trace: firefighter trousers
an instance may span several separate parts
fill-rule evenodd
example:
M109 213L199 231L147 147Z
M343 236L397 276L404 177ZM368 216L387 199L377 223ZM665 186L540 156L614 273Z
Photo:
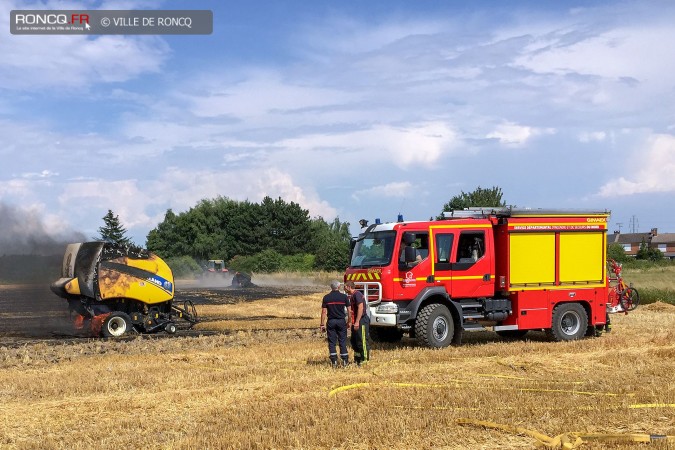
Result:
M370 360L370 351L368 342L369 338L369 321L361 321L360 325L358 329L352 328L351 339L351 343L354 353L354 359L357 364Z
M345 363L348 362L348 354L346 342L347 340L347 325L344 319L329 319L326 328L328 341L329 355L331 362L336 363L337 359L336 344L339 344L340 350L340 357Z

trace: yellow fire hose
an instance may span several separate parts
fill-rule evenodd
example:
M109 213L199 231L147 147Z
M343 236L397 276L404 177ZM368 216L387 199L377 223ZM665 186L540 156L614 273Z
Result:
M472 419L457 419L458 425L467 425L495 429L511 433L527 435L537 440L546 448L569 450L575 449L585 442L593 441L596 442L625 442L648 443L653 441L662 440L669 442L675 442L675 436L657 435L630 433L630 434L596 433L570 432L553 437L550 437L539 432L520 427Z
M402 387L429 388L438 388L451 387L449 383L441 384L407 383L394 383L390 382L370 383L366 382L341 386L333 389L329 393L329 398L340 392L375 385ZM620 396L621 394L606 392L595 392L572 390L553 389L533 388L503 388L501 389L516 390L523 392L540 392L563 393L569 393L578 395L597 396ZM454 382L456 387L459 383L470 383L472 381L455 379L452 379L447 381ZM630 393L622 395L626 396L631 396L635 395Z

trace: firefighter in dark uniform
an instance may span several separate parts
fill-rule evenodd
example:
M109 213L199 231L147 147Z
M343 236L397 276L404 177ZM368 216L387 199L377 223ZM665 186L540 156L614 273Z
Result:
M347 309L349 308L349 299L346 294L339 292L340 282L334 280L331 284L331 292L324 296L322 304L322 311L320 327L322 332L326 331L328 339L329 357L333 367L337 367L338 363L338 359L336 349L336 343L339 343L340 351L340 356L343 366L349 365L349 358L346 343L347 339L348 319Z
M351 312L352 318L351 343L354 353L354 359L358 366L370 359L370 351L368 343L370 318L367 303L362 292L355 288L355 284L352 280L345 283L345 290L350 296Z

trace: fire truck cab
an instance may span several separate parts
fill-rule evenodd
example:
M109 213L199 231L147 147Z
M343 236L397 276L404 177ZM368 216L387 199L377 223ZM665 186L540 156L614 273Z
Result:
M607 220L610 212L518 209L510 208L473 208L468 210L449 212L444 220L376 224L366 227L356 240L344 278L355 282L365 295L371 312L371 335L375 340L396 341L406 333L428 347L444 347L452 343L461 344L463 331L491 329L506 338L522 337L530 330L545 330L553 340L572 340L601 331L606 323L608 291L605 270Z

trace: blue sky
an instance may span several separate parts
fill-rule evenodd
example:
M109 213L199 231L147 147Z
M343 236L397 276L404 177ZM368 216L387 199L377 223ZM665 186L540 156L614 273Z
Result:
M93 2L0 0L0 136L0 202L41 217L45 229L56 237L72 229L94 237L108 208L118 214L135 241L142 244L168 208L181 213L203 199L220 195L239 200L259 201L266 195L300 203L313 216L349 221L356 233L358 219L425 219L437 215L451 196L481 187L501 186L507 203L523 207L612 209L611 228L629 232L633 216L639 221L639 231L675 232L675 37L675 3L668 1L599 2L318 1L310 2L141 1ZM15 9L212 9L215 31L209 36L14 36L9 33L9 11Z

